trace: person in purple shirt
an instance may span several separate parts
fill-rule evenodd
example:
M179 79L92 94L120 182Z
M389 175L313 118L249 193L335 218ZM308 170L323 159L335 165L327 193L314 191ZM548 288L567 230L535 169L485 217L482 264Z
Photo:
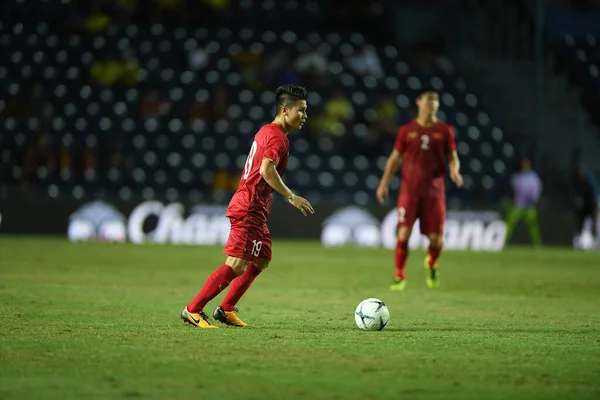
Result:
M508 244L515 227L522 218L528 226L533 244L537 246L541 245L541 236L538 222L536 205L542 192L542 184L536 172L531 167L530 159L524 158L521 160L520 171L514 174L511 180L511 185L514 198L514 204L507 217L506 223L507 227L506 234L505 243Z

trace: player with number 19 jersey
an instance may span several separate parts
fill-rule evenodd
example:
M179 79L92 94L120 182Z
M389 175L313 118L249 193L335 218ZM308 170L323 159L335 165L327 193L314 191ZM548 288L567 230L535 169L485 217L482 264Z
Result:
M223 252L227 255L225 263L211 273L197 295L182 311L180 316L183 321L200 328L217 328L209 322L209 318L203 308L222 291L231 284L221 304L213 313L214 319L229 326L244 327L248 325L239 318L236 305L254 281L268 266L272 259L272 245L267 220L271 207L273 190L277 192L285 198L305 216L314 214L314 209L308 200L295 194L283 181L282 177L287 165L290 144L287 135L292 131L301 129L307 118L307 88L286 83L275 90L275 107L277 111L273 122L262 126L255 136L249 151L239 185L229 204L226 215L230 220L230 232Z
M230 219L231 225L230 235L223 252L227 255L253 261L260 256L266 260L271 260L271 239L267 224L267 218L271 210L273 188L260 176L260 162L266 158L271 160L275 163L277 172L282 176L287 165L289 148L289 139L278 124L272 123L263 126L256 135L250 150L239 185L229 204L226 215Z

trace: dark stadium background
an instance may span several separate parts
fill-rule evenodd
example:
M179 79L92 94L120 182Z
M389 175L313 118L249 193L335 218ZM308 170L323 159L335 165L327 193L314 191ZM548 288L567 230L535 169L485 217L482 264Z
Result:
M309 121L304 131L291 134L291 157L285 179L289 186L308 198L319 209L332 210L349 205L360 206L379 218L393 207L393 200L385 208L375 204L375 189L398 126L413 117L414 96L419 87L430 86L441 92L441 117L455 128L466 186L461 191L448 184L448 208L455 210L494 210L503 218L509 196L509 181L520 157L530 157L545 186L539 206L543 235L550 244L571 245L574 227L571 170L578 160L596 177L600 172L600 61L598 3L594 1L443 0L363 1L267 0L77 1L4 0L0 25L0 167L0 232L65 234L68 216L80 206L101 199L126 214L136 205L149 200L184 203L187 213L195 204L226 204L236 186L254 132L273 117L272 91L282 82L303 83L309 88ZM312 237L329 213L320 213L315 219L298 222L294 231L273 232L277 237ZM26 222L21 216L34 213L26 204L47 204L46 219ZM527 233L519 228L513 243L527 243ZM281 208L272 218L286 219L291 209ZM393 199L401 182L397 177L391 182Z

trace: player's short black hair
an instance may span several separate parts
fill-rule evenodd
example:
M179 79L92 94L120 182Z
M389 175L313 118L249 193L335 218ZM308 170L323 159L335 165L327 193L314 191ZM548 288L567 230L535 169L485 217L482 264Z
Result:
M275 98L276 114L280 114L279 113L282 107L292 107L296 101L303 100L307 100L307 89L304 87L290 84L286 84L278 87L275 92Z
M418 90L416 95L416 99L420 99L425 95L430 93L437 94L439 93L432 87L424 87L419 90Z

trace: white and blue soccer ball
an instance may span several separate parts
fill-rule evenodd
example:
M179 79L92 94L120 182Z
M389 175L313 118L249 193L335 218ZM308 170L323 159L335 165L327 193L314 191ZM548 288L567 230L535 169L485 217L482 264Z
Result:
M383 330L389 322L390 318L389 310L384 302L376 298L368 298L360 303L355 310L355 320L357 325L361 330L378 331Z

